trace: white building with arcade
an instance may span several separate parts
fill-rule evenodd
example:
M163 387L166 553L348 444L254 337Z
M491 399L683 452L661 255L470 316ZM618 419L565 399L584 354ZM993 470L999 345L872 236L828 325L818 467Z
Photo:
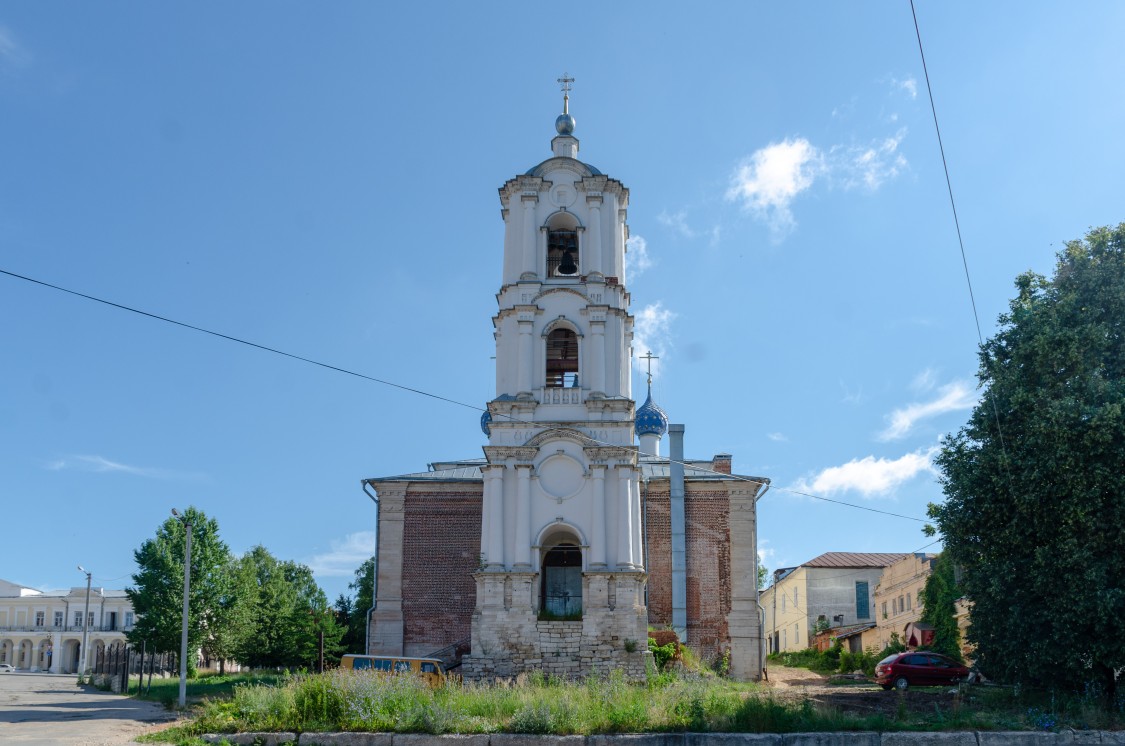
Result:
M87 636L88 657L87 667L92 666L99 652L111 646L125 641L125 632L134 625L134 610L125 591L94 587L89 590L89 601L87 607L87 588L83 586L74 587L66 591L46 592L0 579L0 663L8 663L18 670L34 672L78 673L83 633Z

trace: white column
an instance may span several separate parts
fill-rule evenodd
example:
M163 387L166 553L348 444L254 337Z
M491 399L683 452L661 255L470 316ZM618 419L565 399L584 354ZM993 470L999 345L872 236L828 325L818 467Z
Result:
M588 260L585 264L587 273L594 271L606 274L602 261L601 238L601 226L600 209L603 198L599 195L595 196L590 195L586 197L589 210L590 229L586 232L588 247L584 253L588 256Z
M515 544L515 564L518 569L530 569L531 490L530 486L531 464L516 464L517 482L517 498Z
M529 272L540 274L536 268L538 253L537 234L535 216L535 210L538 199L537 195L523 194L522 199L524 210L523 218L524 224L524 237L522 249L522 264L523 272Z
M631 466L619 464L614 467L617 476L616 495L618 518L617 532L618 542L616 557L616 564L619 570L633 569L632 556L632 522L630 493Z
M591 320L591 340L589 348L588 372L584 373L584 377L589 383L590 390L606 393L605 336L605 320Z
M531 377L533 368L533 354L532 321L519 320L518 360L517 364L518 374L518 392L530 392L532 387Z
M604 464L591 464L591 477L593 481L593 500L590 523L590 567L604 568L606 564L606 525L607 519L605 507L605 476L606 468Z
M486 485L490 492L489 504L490 508L489 525L489 546L487 556L487 566L492 569L502 569L504 565L503 542L503 466L494 465L484 468L487 479Z
M63 655L62 640L61 634L57 632L52 635L52 652L51 663L49 673L61 673L61 663Z
M630 487L630 495L631 513L633 517L633 540L632 544L633 558L633 563L636 569L645 570L644 553L644 542L639 480L634 470L629 481Z
M482 498L481 523L480 556L482 563L487 564L490 558L489 552L491 543L491 530L492 496L491 483L488 469L486 465L482 470Z

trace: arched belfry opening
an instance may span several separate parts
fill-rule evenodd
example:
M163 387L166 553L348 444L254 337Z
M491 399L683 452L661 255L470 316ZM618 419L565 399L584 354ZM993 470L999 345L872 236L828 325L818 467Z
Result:
M570 213L556 213L549 219L546 228L547 234L546 277L551 278L577 277L580 273L578 222Z
M546 374L545 387L550 388L570 388L579 386L578 375L579 371L578 334L573 330L562 326L551 331L546 337Z

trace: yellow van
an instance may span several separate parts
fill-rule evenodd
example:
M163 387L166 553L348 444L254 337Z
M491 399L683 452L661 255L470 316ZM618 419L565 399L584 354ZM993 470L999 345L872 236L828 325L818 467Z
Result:
M422 658L395 656L382 656L347 654L341 658L341 668L348 670L371 670L393 674L409 674L421 677L432 688L439 688L444 684L446 676L442 662L435 658Z

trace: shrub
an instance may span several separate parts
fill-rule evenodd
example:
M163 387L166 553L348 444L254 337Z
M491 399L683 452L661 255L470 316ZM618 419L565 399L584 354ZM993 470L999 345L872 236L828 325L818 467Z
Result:
M648 640L648 648L652 652L655 664L658 670L662 670L669 662L675 658L677 653L676 645L673 641L663 645L658 645L655 640L651 636Z

